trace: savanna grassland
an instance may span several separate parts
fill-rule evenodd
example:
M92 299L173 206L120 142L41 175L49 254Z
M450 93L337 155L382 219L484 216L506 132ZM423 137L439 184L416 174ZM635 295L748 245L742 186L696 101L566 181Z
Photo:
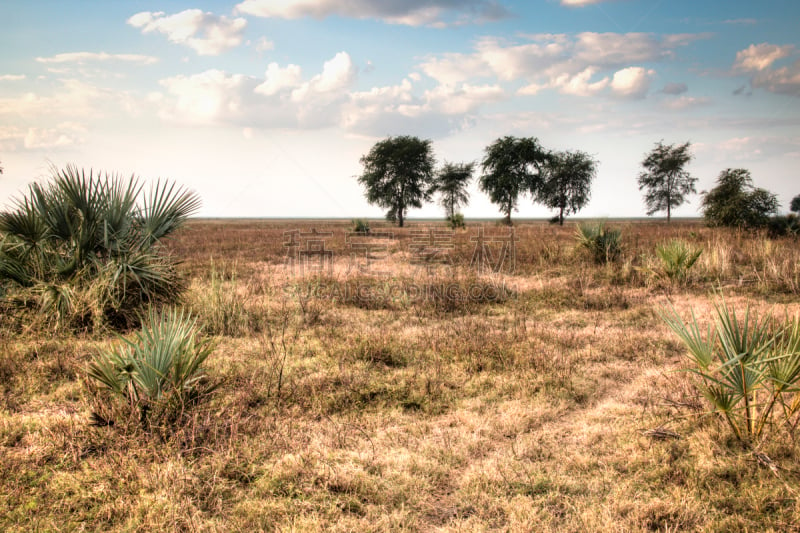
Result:
M671 306L685 319L693 311L702 325L714 318L714 301L782 316L800 312L800 240L702 227L700 222L647 223L610 222L621 231L621 255L614 261L598 264L575 242L575 227L523 221L515 227L514 261L474 263L478 224L455 231L440 254L424 229L443 224L415 222L399 229L372 222L373 237L353 240L346 221L192 221L167 244L188 284L182 303L216 347L205 363L209 392L175 424L148 428L114 410L86 370L96 353L120 342L112 332L53 329L32 311L4 309L0 326L0 531L745 531L797 531L800 527L800 448L789 425L772 424L756 445L743 445L697 391L684 346L658 314ZM675 237L701 253L692 267L670 278L654 250ZM331 263L318 272L292 254L309 247L299 234L300 249L289 246L294 230L323 232ZM503 236L507 229L486 223L484 236ZM487 246L493 262L501 255L497 239Z

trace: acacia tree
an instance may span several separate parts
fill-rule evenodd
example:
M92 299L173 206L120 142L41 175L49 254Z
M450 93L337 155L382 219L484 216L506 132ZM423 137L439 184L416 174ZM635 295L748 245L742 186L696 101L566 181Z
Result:
M435 163L430 140L424 140L410 136L399 136L388 138L375 144L369 153L361 157L360 161L364 168L362 175L357 180L364 186L367 200L371 203L387 209L386 219L396 223L403 228L406 212L409 207L421 208L422 202L431 200L435 183L434 167Z
M696 193L695 185L697 178L691 176L684 168L692 159L689 142L679 145L665 145L660 140L652 151L648 153L642 163L645 170L638 177L639 190L646 190L645 199L648 215L667 210L667 222L671 221L671 211L673 207L678 207L684 203L688 194Z
M702 206L707 224L711 226L722 226L752 228L763 227L769 222L769 216L776 213L779 205L776 195L764 189L753 187L751 173L745 169L726 169L719 174L716 186L705 194L702 202Z
M549 154L535 137L521 138L506 136L496 140L485 149L485 156L481 164L483 172L479 180L479 185L482 191L488 194L491 201L499 206L507 224L511 226L511 212L517 208L518 196L529 191L534 197L541 186L543 167L549 158Z
M435 189L440 195L440 205L444 208L447 219L452 220L459 208L466 205L469 200L469 195L467 187L473 175L475 164L471 163L456 164L452 163L445 163L438 173L436 180Z
M567 151L552 153L544 168L542 185L536 193L536 199L548 207L559 210L558 218L559 224L563 225L565 215L573 214L577 212L588 203L591 193L591 182L595 178L597 169L597 162L585 152L577 151Z

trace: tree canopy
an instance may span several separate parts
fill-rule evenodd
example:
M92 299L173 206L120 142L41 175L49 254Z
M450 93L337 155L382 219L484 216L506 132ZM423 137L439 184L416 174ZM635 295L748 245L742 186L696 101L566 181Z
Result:
M357 178L364 187L367 200L371 203L387 209L386 218L402 227L409 207L421 207L423 202L431 199L435 184L435 161L430 140L424 140L411 136L396 136L380 141L373 146L369 153L361 157L360 161L364 168L362 175Z
M529 191L534 197L542 183L542 168L549 158L549 154L535 137L521 138L506 136L496 140L485 149L485 156L481 164L483 172L479 180L480 189L489 195L490 200L499 206L501 211L505 216L506 223L511 224L511 212L517 208L518 197Z
M475 165L474 163L465 163L459 164L449 163L445 163L438 173L436 180L435 189L438 193L440 197L440 205L444 208L446 217L451 221L460 207L467 205L469 198L469 194L467 188L473 174Z
M567 151L552 153L544 168L542 183L536 194L537 200L550 208L559 210L558 218L559 224L563 225L565 215L574 214L587 204L591 195L591 182L595 178L597 170L597 162L590 156L584 152L578 151Z
M644 170L638 177L639 190L646 190L645 199L648 215L665 210L667 214L667 221L670 221L672 208L682 205L686 200L686 196L696 192L695 185L697 178L691 176L684 168L692 159L689 142L679 145L666 145L660 140L652 151L648 153L642 163Z
M751 173L745 169L729 169L721 172L716 182L716 186L705 194L702 202L702 206L707 224L711 226L722 226L752 228L763 227L768 223L770 215L775 214L779 206L776 195L764 189L753 187Z
M800 213L800 193L791 200L790 207L790 211L797 213Z

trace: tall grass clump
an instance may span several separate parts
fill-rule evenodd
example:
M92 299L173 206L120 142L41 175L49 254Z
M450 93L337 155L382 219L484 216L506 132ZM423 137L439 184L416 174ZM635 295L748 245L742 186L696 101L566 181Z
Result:
M697 377L696 387L711 404L713 412L720 413L738 440L750 445L757 445L776 433L768 433L768 429L786 429L793 435L800 419L800 316L782 322L768 315L761 317L747 308L742 317L738 316L733 308L724 303L715 305L717 321L703 332L694 315L687 325L674 310L661 313L664 320L685 344L693 368L687 369Z
M575 237L578 245L586 249L596 264L603 264L616 261L621 255L622 250L621 235L621 230L608 228L604 223L599 223L595 224L578 224Z
M173 262L158 243L179 228L199 207L200 201L197 195L166 181L158 181L145 193L138 179L84 171L72 165L62 170L53 169L52 181L44 185L34 183L29 188L28 194L17 200L14 209L0 214L0 282L12 285L33 299L44 316L53 318L60 325L91 327L106 324L116 327L132 327L139 313L147 306L174 302L184 287Z
M240 294L235 265L231 266L228 274L224 265L220 267L211 262L208 286L204 283L192 286L187 295L190 310L198 317L204 332L209 335L243 336L259 328L258 318L247 303L249 299Z
M183 311L172 309L160 314L152 309L132 341L121 336L122 343L115 349L98 353L89 365L88 376L113 398L121 401L123 416L137 418L145 430L156 424L172 424L180 421L183 415L205 394L214 387L205 383L204 363L215 347L209 340L198 338L195 320ZM102 416L95 414L95 418L105 420Z

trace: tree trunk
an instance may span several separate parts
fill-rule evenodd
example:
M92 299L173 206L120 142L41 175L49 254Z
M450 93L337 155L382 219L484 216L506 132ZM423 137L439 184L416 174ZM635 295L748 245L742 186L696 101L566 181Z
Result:
M403 228L404 224L404 213L402 208L398 208L398 226Z
M667 211L667 220L668 224L670 223L671 219L671 206L669 201L668 200Z
M562 207L560 208L559 217L559 225L562 226L563 226L564 220L564 208Z

